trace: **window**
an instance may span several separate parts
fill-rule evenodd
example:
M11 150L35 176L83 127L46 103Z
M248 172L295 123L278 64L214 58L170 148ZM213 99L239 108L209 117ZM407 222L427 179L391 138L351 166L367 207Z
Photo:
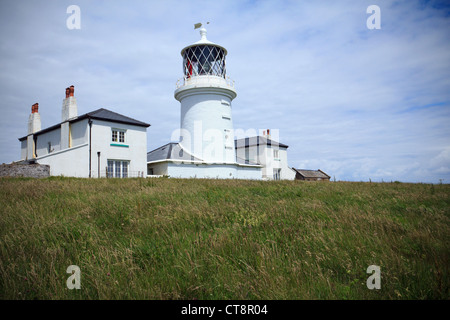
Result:
M123 178L127 178L128 176L128 163L126 162L122 162L122 176Z
M110 160L108 160L107 173L107 177L113 177L113 175L114 161Z
M125 142L125 130L113 129L112 130L112 142L126 143Z
M121 161L115 161L114 166L115 164L115 173L114 177L120 177L121 175Z
M273 169L273 179L276 180L280 180L281 176L281 169Z
M191 76L204 75L208 74L225 78L226 73L225 66L225 53L224 49L215 46L209 45L198 45L187 48L183 53L183 66L185 77L190 78Z
M128 171L129 161L115 160L108 160L107 173L107 177L123 178L127 178L128 176Z
M279 159L279 150L278 149L274 149L273 151L273 155L274 159Z

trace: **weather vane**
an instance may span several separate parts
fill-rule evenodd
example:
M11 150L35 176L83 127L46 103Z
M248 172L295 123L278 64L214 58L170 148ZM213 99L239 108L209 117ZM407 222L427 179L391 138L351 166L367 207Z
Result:
M195 24L194 25L194 29L198 29L198 28L202 27L202 23L197 23ZM209 24L209 22L206 23Z

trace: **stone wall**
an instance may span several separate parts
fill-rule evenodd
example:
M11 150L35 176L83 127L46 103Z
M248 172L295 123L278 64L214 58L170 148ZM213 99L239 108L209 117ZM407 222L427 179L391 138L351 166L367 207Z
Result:
M2 164L0 167L0 177L23 177L44 178L50 176L50 165L30 164Z

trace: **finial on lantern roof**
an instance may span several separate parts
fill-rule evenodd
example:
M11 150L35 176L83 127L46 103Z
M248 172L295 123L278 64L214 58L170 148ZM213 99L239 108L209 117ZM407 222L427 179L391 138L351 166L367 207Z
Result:
M207 32L206 28L201 24L203 23L197 23L195 24L194 25L194 29L196 29L200 28L201 41L207 41L207 40L206 36ZM206 23L209 24L209 22Z

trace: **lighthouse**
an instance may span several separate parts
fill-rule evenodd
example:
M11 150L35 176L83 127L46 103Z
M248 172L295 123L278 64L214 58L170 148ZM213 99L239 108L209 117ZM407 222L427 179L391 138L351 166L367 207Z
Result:
M227 76L226 63L227 51L224 47L207 40L207 31L201 24L197 24L196 29L200 28L200 40L181 49L182 65L182 78L178 80L174 95L175 99L180 102L180 122L179 131L172 135L172 139L179 141L166 144L147 153L147 176L166 176L180 178L209 178L232 179L262 179L262 165L236 156L232 111L232 102L237 96L233 81Z
M227 50L223 47L212 42L207 39L207 30L201 26L200 31L201 40L181 49L183 76L179 81L173 97L181 103L180 140L180 146L196 158L208 163L236 163L236 154L234 144L234 134L232 116L232 101L237 95L232 81L227 77L226 66L226 60Z

